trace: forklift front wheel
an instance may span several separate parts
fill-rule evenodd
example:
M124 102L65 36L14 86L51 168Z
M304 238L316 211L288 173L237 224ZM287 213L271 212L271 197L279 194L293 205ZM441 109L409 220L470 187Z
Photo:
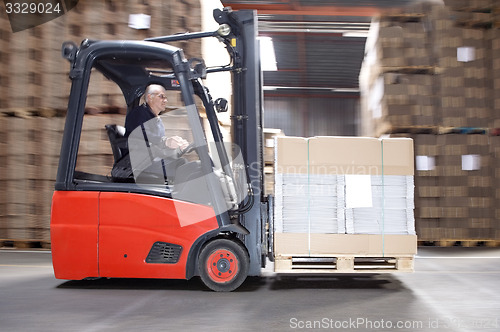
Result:
M200 254L199 265L200 276L204 284L212 290L220 292L225 291L233 291L241 285L247 277L249 266L249 258L247 253L241 245L234 241L227 239L216 239L205 246Z

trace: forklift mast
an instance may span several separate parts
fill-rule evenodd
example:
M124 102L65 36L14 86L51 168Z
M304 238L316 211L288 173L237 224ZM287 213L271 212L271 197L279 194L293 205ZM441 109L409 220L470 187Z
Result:
M265 266L266 249L265 226L267 219L267 209L264 196L263 159L262 86L262 78L260 64L260 52L257 40L257 17L255 11L247 10L232 12L226 10L222 12L214 12L215 18L219 24L228 24L235 27L236 44L234 48L234 54L236 68L233 72L233 96L234 104L232 116L232 139L235 144L240 147L248 170L248 176L255 201L251 209L244 214L240 214L240 223L246 227L250 233L245 236L244 242L250 254L250 266L249 275L259 275L261 267ZM258 262L262 264L254 264Z

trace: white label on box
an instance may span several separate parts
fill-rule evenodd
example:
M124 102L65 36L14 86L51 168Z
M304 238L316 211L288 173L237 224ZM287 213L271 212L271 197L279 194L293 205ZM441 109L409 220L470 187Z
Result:
M467 171L479 170L481 167L481 162L480 155L462 155L462 170Z
M431 156L416 156L416 170L421 171L431 171L435 169L435 157Z
M265 146L269 148L273 148L275 145L275 143L274 138L270 138L272 139L266 139L265 142Z
M373 207L372 199L371 180L371 175L357 175L345 174L346 190L346 208L350 208Z
M457 50L457 61L462 62L467 62L474 61L475 59L475 48L473 47L458 47Z
M137 29L150 29L151 23L151 17L150 15L142 14L130 14L129 16L129 20L128 25L130 28Z

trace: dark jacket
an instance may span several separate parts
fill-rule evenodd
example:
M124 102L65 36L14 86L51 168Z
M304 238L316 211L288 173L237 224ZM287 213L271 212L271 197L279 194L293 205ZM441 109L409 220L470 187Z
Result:
M148 140L152 143L158 145L161 143L165 135L165 129L163 124L160 118L155 115L147 104L143 104L133 109L126 117L125 124L126 133L125 134L126 138L131 134L133 130L147 122L146 128Z

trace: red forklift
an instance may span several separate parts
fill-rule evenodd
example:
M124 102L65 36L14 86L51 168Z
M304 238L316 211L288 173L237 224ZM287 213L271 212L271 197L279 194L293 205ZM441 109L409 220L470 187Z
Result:
M62 54L70 63L71 89L52 206L51 229L53 264L56 278L75 280L90 278L146 278L189 279L198 275L206 286L215 291L232 291L240 286L248 276L259 276L268 256L272 261L272 196L264 196L262 152L262 80L257 39L257 19L254 10L233 11L227 9L214 11L214 17L220 26L217 31L174 35L138 41L103 41L85 40L78 46L71 42L63 43ZM160 84L169 92L178 94L187 120L183 130L190 140L189 147L167 157L158 155L143 126L139 131L126 135L122 123L108 123L106 128L114 158L111 176L78 169L79 150L83 149L82 131L87 117L86 104L93 88L91 77L97 72L119 87L129 112L140 104L141 97L149 84ZM207 68L201 59L185 59L182 49L170 46L165 43L199 38L218 38L225 46L231 58L229 65ZM214 101L202 80L206 75L222 71L231 72L233 92L231 144L225 142L217 117L218 112L227 110L227 101L219 98ZM206 122L201 121L201 112Z

